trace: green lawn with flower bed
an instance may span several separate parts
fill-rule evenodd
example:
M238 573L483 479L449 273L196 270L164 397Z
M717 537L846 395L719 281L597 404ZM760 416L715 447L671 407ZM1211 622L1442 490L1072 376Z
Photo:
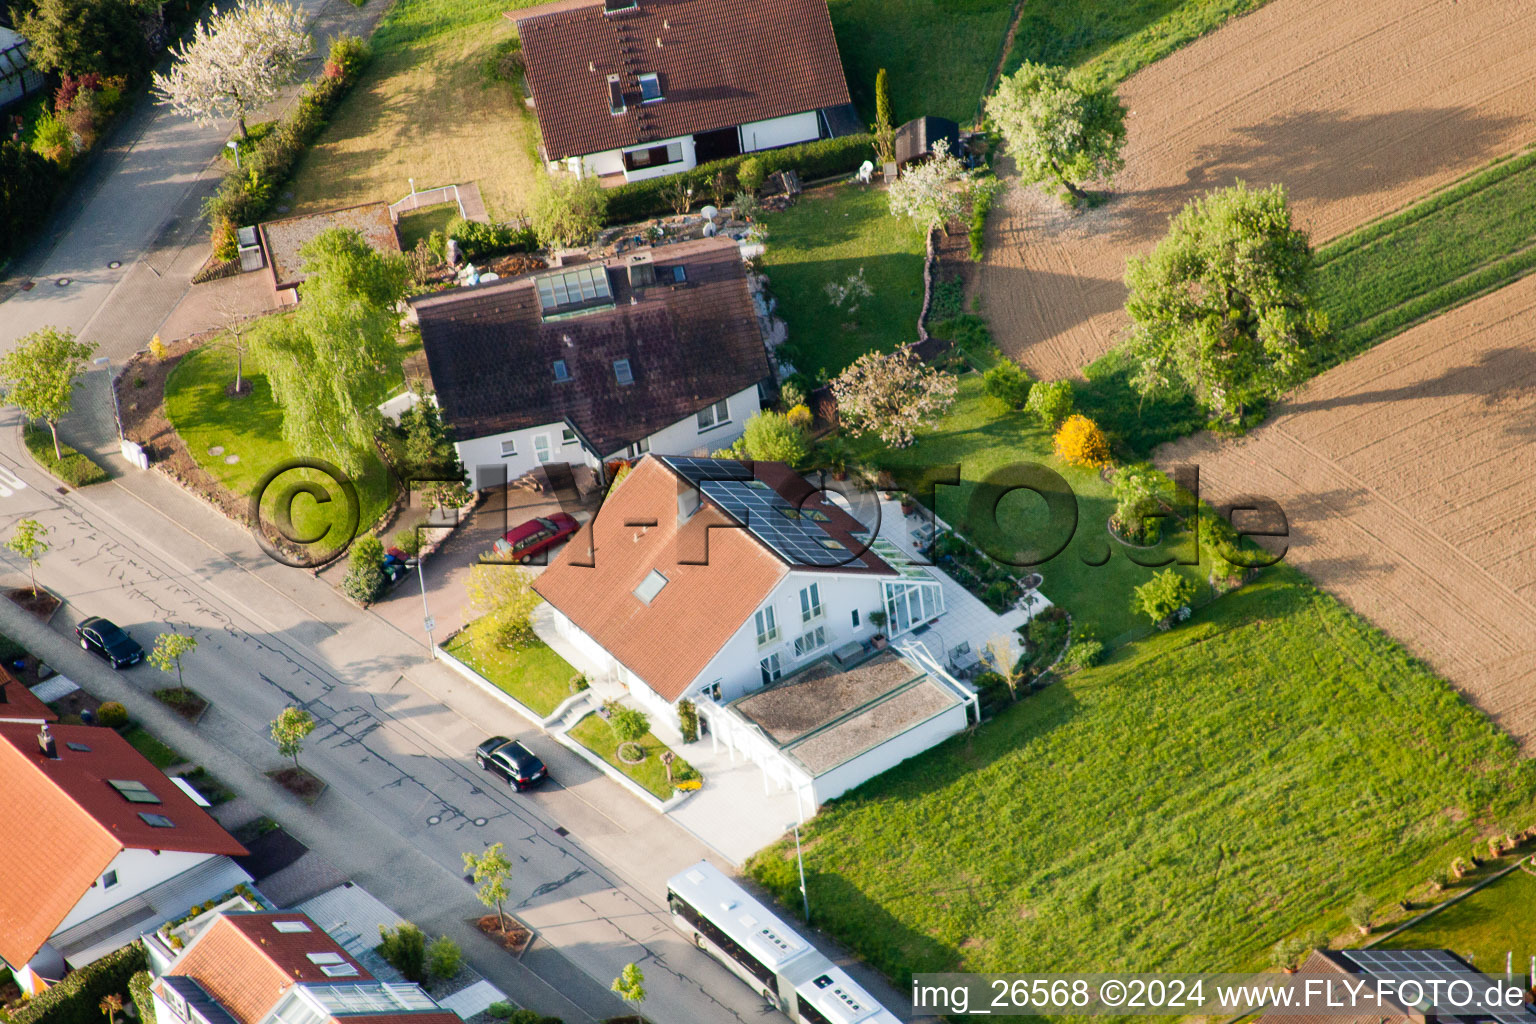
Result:
M548 715L573 693L572 682L579 674L570 664L542 641L537 639L519 648L495 647L479 642L490 620L483 618L473 621L444 644L444 650L539 715Z
M662 755L670 749L649 731L637 741L647 756L638 764L628 764L617 757L618 740L613 730L603 718L594 713L583 718L566 733L662 801L672 797L674 786L668 781L667 768L662 761ZM672 764L673 779L691 775L695 770L685 761L678 757Z
M1197 613L1190 622L1121 649L1110 661L1027 697L972 734L962 735L884 774L826 806L805 830L804 852L813 920L899 983L920 971L1236 970L1264 966L1277 939L1310 930L1343 931L1346 905L1360 891L1383 903L1400 898L1489 830L1514 831L1530 823L1536 771L1507 736L1389 638L1282 564ZM749 870L789 905L798 906L792 842L759 852Z
M1528 969L1530 958L1536 954L1536 943L1530 924L1536 918L1536 876L1523 869L1517 869L1381 943L1382 948L1397 949L1443 948L1464 957L1486 972L1502 972L1506 954L1512 952L1517 973Z

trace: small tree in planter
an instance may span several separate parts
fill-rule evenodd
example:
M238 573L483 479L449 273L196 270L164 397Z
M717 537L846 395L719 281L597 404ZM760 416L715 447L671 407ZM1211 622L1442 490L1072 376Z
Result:
M876 629L877 633L883 635L888 619L887 613L884 610L878 609L869 613L867 617L872 626Z
M607 721L618 743L617 751L622 757L627 746L635 749L631 753L634 763L643 760L645 756L644 748L638 742L650 730L647 716L639 710L622 706L611 700L606 706L609 713Z
M643 973L636 963L628 963L612 983L611 990L637 1009L646 998L645 979Z
M184 684L181 661L182 657L196 649L198 643L195 637L168 631L157 636L154 646L148 656L149 662L157 668L165 672L175 671L178 678L178 690L185 695L188 691Z
M35 570L42 556L49 550L50 546L45 539L50 530L32 517L18 521L12 534L5 542L5 547L28 561L33 598L38 596Z
M316 728L316 723L312 715L306 710L292 706L284 709L278 717L271 722L270 729L271 735L281 754L292 757L296 770L299 766L299 756L302 751L305 739Z
M679 723L684 743L694 743L698 737L698 714L696 706L689 700L684 700L678 705Z
M1350 921L1359 931L1362 936L1369 935L1374 924L1375 908L1373 901L1366 895L1362 893L1353 900L1348 909L1348 916Z
M482 904L495 910L503 934L508 930L503 904L508 897L507 882L511 873L511 865L504 852L504 844L499 842L488 847L479 855L469 852L462 853L465 869L471 872L474 883L480 886L476 893Z
M1311 952L1311 946L1307 941L1298 937L1288 937L1277 942L1272 949L1272 955L1275 966L1288 973L1294 973Z

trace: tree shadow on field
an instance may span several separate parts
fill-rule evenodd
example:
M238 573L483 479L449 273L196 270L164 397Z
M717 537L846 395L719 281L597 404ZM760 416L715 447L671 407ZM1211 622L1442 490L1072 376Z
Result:
M1338 111L1303 110L1279 114L1232 131L1229 140L1193 152L1182 182L1125 193L1110 208L1105 225L1118 243L1136 246L1154 243L1164 232L1167 220L1186 203L1210 190L1229 186L1240 179L1257 188L1281 182L1292 200L1327 203L1391 191L1413 181L1482 162L1512 147L1506 138L1520 119L1483 113L1472 107L1408 108L1384 114L1354 115Z
M1354 406L1412 400L1445 399L1474 399L1489 407L1529 394L1536 385L1536 350L1509 346L1482 352L1475 362L1447 368L1434 377L1396 387L1371 390L1319 399L1287 402L1275 412L1288 415L1316 411L1332 411Z

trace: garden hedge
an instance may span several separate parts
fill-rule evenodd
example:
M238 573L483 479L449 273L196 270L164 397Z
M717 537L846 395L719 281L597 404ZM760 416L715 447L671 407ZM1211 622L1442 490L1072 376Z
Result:
M0 262L20 251L23 242L43 224L64 181L65 173L59 165L47 159L20 142L8 140L0 142Z
M150 973L146 970L135 973L130 979L128 988L134 1005L138 1010L140 1024L156 1024L156 1017L150 987L152 980Z
M866 159L873 160L873 138L866 133L838 138L819 140L785 148L755 152L708 163L685 172L624 184L608 190L606 224L630 223L674 212L666 194L680 179L694 188L695 208L708 202L709 186L718 171L726 170L731 192L737 191L736 170L745 159L755 158L766 175L793 168L803 179L810 180L854 171Z
M99 1005L102 998L110 994L128 995L131 977L147 968L147 958L142 942L136 941L70 974L60 982L25 1003L10 1014L14 1024L102 1024L103 1016Z
M240 167L228 170L216 193L205 201L204 212L213 226L216 248L222 234L226 246L233 245L233 228L256 223L265 216L279 185L288 178L301 156L326 126L328 118L355 83L371 58L367 45L355 37L341 36L332 43L322 76L305 86L295 107L286 118L257 142ZM235 252L217 253L222 258L234 258Z

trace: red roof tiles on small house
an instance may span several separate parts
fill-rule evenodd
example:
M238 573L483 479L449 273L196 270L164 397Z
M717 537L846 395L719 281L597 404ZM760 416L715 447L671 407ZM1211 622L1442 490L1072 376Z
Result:
M547 157L558 160L847 104L850 98L825 0L645 0L622 10L605 11L605 0L560 0L515 14L524 60ZM662 98L645 103L639 78L657 74ZM621 114L611 112L610 82L615 79L624 106Z
M57 721L59 716L7 670L0 666L0 719L40 719L51 722Z
M88 726L48 725L46 735L53 755L45 754L38 724L0 721L0 820L7 824L0 836L0 957L15 967L26 965L122 849L136 849L242 855L248 851L114 730ZM143 787L139 802L131 801L113 781ZM170 822L168 826L151 825L151 820Z

